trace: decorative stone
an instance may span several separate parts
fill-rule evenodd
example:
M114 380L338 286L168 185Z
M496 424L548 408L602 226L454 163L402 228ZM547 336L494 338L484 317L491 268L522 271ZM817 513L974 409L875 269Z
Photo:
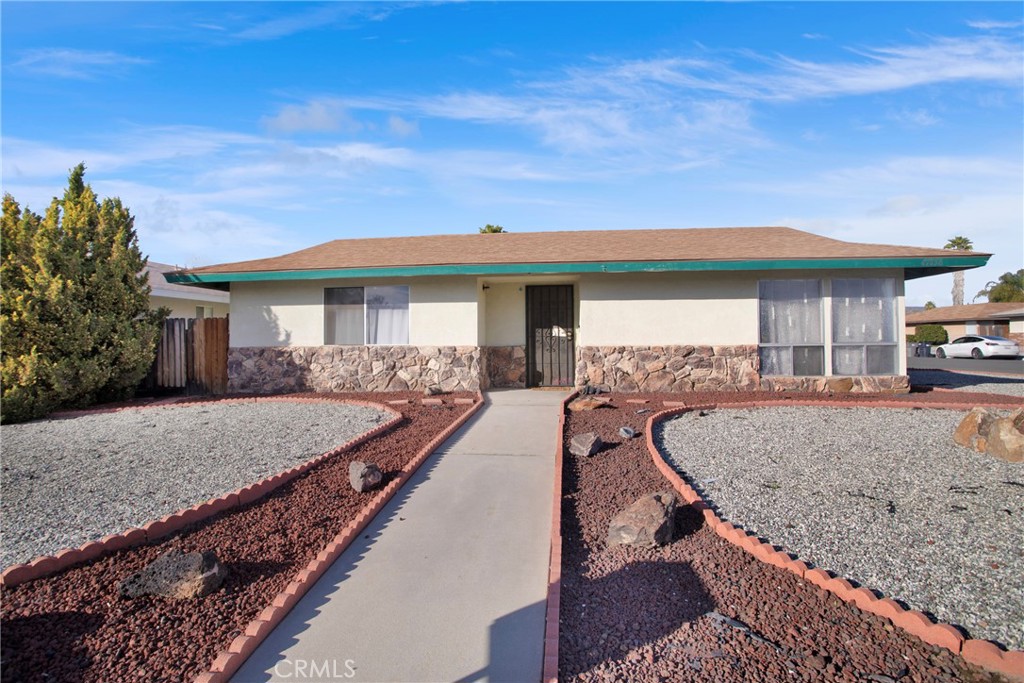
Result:
M1008 418L1013 424L1016 429L1024 434L1024 407L1022 407L1010 414Z
M675 513L677 502L675 494L668 492L660 492L643 496L613 518L610 524L607 539L607 546L626 545L642 547L653 547L663 545L672 541L674 535Z
M996 419L989 428L987 438L987 450L988 454L1001 460L1016 463L1024 462L1024 432L1015 425L1014 416Z
M299 391L333 392L346 391L421 391L430 386L441 387L445 379L454 391L478 391L486 381L481 371L482 350L478 347L401 346L240 347L230 349L228 358L229 392L275 393Z
M444 393L442 387L434 385L431 385L424 388L423 393L424 396L433 396L438 395Z
M619 434L622 438L627 439L631 439L635 436L635 432L632 428L625 426L619 428Z
M118 588L121 597L134 598L144 595L152 595L173 599L188 599L206 596L220 587L227 575L227 571L212 551L185 553L177 549L172 549L160 556L145 568L121 581Z
M361 493L371 490L379 485L382 481L383 475L379 467L374 464L357 461L350 462L349 473L350 483L352 487L356 492Z
M606 406L608 403L608 399L602 400L594 397L589 396L585 397L579 398L570 403L568 407L571 411L576 412L592 410Z
M998 417L988 409L980 407L975 407L963 418L954 433L953 439L957 444L981 452L986 452L989 430Z
M575 435L571 440L569 449L572 454L581 457L589 457L597 453L603 446L603 440L595 433L591 432L589 433Z
M854 381L852 377L834 377L827 379L826 384L829 391L835 393L848 393L852 391L854 387Z

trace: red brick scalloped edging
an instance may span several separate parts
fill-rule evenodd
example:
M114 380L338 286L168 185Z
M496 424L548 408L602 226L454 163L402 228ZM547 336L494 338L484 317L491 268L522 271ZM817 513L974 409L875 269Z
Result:
M304 569L298 572L294 578L246 628L241 635L235 638L213 661L209 670L197 676L193 683L227 683L248 658L307 592L358 536L431 454L469 420L485 404L482 392L477 392L477 398L470 408L454 422L433 438L406 464L396 478L377 493L374 497L356 516ZM463 404L463 400L456 399L456 403Z
M653 441L653 427L665 419L696 410L792 406L863 407L947 409L965 409L964 403L950 404L880 401L833 402L826 400L807 401L761 401L738 403L679 405L652 415L646 422L646 443L655 465L687 503L702 513L706 524L727 541L741 548L761 561L792 572L801 578L828 591L845 602L852 603L862 610L886 618L894 624L927 643L945 648L961 656L968 662L998 673L1024 681L1024 651L1005 649L990 640L965 639L957 628L949 624L934 622L920 611L905 609L892 599L877 596L881 593L862 586L855 588L850 581L820 568L811 569L808 564L739 527L721 519L705 500L663 458ZM674 402L664 402L669 406Z
M349 450L387 431L401 421L402 414L393 409L374 402L303 395L282 395L278 396L217 399L217 403L289 402L302 403L326 402L373 408L391 415L391 419L335 448L294 467L234 491L116 534L108 535L97 541L90 541L77 548L64 549L53 554L40 556L27 563L12 565L0 573L0 585L11 587L55 574L74 565L92 560L119 550L144 544L167 536L190 524L202 521L222 512L251 503L263 497L327 459ZM165 401L136 406L64 412L52 415L59 418L109 413L166 406L183 407L211 403L210 399L194 401Z
M563 443L567 405L579 395L575 390L563 400L556 438L554 483L549 564L549 574L546 604L546 614L544 638L542 679L543 683L557 683L558 676L561 562L562 539L561 530Z

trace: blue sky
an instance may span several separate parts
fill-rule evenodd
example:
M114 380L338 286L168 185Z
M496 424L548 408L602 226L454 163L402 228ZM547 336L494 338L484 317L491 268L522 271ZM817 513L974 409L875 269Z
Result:
M987 268L967 272L967 299L1002 272L1024 268L1024 11L1021 3L300 3L64 3L4 1L2 12L2 189L38 213L63 189L69 168L84 160L89 181L101 196L120 196L134 214L142 248L153 260L190 266L276 255L336 238L472 232L487 222L513 230L785 225L847 240L940 247L953 235L970 236L978 250L996 253ZM951 276L908 282L908 304L950 303Z

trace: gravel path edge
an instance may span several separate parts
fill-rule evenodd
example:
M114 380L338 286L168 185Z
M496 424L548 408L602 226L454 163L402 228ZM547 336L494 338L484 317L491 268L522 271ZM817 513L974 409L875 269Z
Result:
M295 577L246 628L241 635L235 638L212 662L209 669L196 677L193 683L229 683L230 679L306 593L359 535L426 460L448 439L476 414L485 405L482 391L476 391L476 401L457 419L428 442L403 468L398 476L376 494L346 527L303 569L298 572ZM398 414L395 424L403 418ZM333 452L320 457L327 458Z
M231 492L115 534L108 535L97 541L90 541L76 548L66 548L49 555L41 555L26 563L11 565L0 574L0 585L11 587L30 581L50 576L78 564L94 560L115 551L143 544L169 535L190 524L202 521L222 512L251 503L265 496L326 459L349 450L391 429L403 419L401 413L380 403L297 394L261 397L160 401L142 405L55 413L51 417L60 419L87 415L146 409L156 407L184 407L208 404L275 402L306 403L336 403L371 408L390 415L390 419L334 448L298 465Z
M787 570L863 610L886 618L896 626L927 643L945 648L969 662L1000 674L1024 681L1024 650L1008 650L991 641L965 638L954 625L935 622L922 612L906 609L898 603L865 586L856 587L848 580L820 568L811 568L797 557L720 518L709 504L675 470L664 458L653 441L653 427L668 418L696 410L735 408L739 409L778 406L851 407L886 408L890 407L966 409L964 402L926 403L879 401L835 402L824 399L812 401L763 401L718 404L712 402L674 407L653 414L647 421L645 431L646 444L656 467L686 501L703 515L706 523L716 534L761 561Z

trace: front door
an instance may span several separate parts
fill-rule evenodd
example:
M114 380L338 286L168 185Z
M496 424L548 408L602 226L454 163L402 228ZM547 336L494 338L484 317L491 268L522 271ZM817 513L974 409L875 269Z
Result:
M541 286L526 286L526 299L527 342L526 349L527 377L527 387L561 387L574 385L575 354L574 345L574 289L572 285L545 285Z

